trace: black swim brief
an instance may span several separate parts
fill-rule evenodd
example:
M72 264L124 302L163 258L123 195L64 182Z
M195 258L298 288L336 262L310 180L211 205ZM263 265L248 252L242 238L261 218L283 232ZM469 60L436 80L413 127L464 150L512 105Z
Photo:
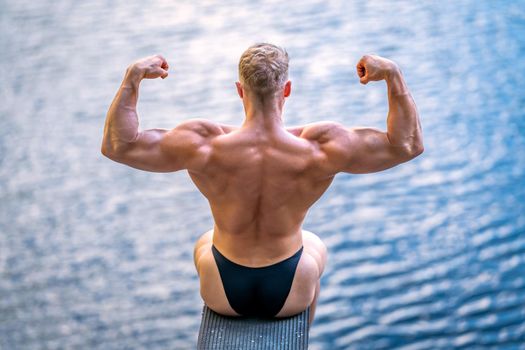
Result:
M252 268L237 264L229 260L225 257L212 245L212 250L216 263L218 267L225 292L230 305L237 313L243 316L270 317L274 317L282 308L289 294L297 266L303 250L303 246L292 256L280 262L268 266Z

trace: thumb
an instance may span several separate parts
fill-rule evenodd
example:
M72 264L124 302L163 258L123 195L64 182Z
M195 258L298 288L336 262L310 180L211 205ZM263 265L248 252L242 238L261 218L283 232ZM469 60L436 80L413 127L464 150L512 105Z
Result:
M365 76L364 74L364 76L360 78L360 83L365 85L369 82L368 75L367 73Z
M160 76L163 80L164 79L168 76L168 71L163 69L158 70L160 71Z

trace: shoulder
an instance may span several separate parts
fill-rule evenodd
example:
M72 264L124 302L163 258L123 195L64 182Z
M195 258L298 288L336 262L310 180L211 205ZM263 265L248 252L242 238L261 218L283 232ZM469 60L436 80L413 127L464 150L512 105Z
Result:
M316 141L322 143L329 141L333 137L345 131L346 129L343 125L337 122L331 121L321 121L318 122L307 124L303 126L287 128L287 131L293 134L298 137L311 141Z
M202 137L206 138L220 135L228 133L236 129L238 127L226 125L221 124L205 119L196 118L187 120L181 123L171 130L174 134L180 131L187 131L195 134Z

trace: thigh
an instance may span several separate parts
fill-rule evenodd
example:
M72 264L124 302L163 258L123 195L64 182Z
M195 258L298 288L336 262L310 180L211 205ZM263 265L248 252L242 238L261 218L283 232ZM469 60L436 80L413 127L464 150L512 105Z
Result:
M202 298L208 307L218 313L229 316L239 316L231 307L227 299L218 268L215 261L211 248L213 235L213 230L210 230L201 236L195 245L194 254L194 260L200 283L200 293Z
M297 267L289 294L285 303L276 317L284 317L293 315L303 311L312 304L316 295L316 289L325 266L327 253L325 245L318 236L311 232L307 231L303 231L303 253L300 259Z
M327 250L326 246L318 236L314 233L309 231L303 230L303 245L305 250L313 257L316 262L318 268L319 274L319 279L323 273L326 264L327 254Z
M194 260L194 264L198 274L200 275L198 264L199 261L202 255L207 251L208 247L209 244L211 248L211 246L213 237L213 229L211 229L200 236L198 240L196 242L194 246L194 250L193 254Z

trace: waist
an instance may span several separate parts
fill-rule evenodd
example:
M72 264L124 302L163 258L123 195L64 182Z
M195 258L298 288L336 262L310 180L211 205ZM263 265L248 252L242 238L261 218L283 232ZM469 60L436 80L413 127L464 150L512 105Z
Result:
M302 237L302 230L290 234L274 235L270 235L247 233L231 233L223 232L216 228L213 230L213 245L229 260L240 265L248 267L256 267L267 266L278 262L290 257L294 254L303 246Z

